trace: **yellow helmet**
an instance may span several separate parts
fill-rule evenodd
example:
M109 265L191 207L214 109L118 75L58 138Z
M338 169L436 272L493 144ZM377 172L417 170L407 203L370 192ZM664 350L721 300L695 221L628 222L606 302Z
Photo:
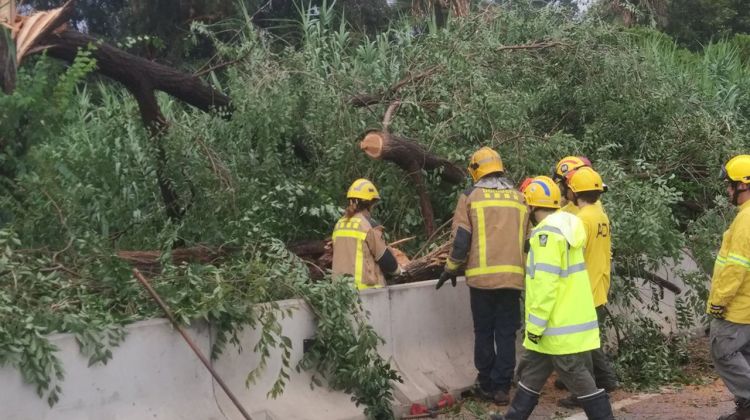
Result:
M380 199L380 196L374 184L370 181L366 179L361 178L354 181L349 188L347 192L347 199L359 199L369 201Z
M537 176L528 183L523 190L523 193L527 203L531 207L540 207L558 209L561 207L561 192L558 186L550 177L544 176Z
M605 187L602 178L596 171L589 167L582 167L573 171L569 171L566 177L566 185L575 193L591 191L598 191L605 192Z
M504 166L500 156L496 151L488 147L482 147L472 155L468 169L469 172L474 182L491 173L498 172L504 172Z
M553 173L553 179L557 181L564 180L566 175L571 171L584 167L592 167L591 163L589 159L583 156L567 156L559 161L556 166Z
M750 183L750 155L738 155L731 158L722 168L721 175L722 179L725 179L746 184Z

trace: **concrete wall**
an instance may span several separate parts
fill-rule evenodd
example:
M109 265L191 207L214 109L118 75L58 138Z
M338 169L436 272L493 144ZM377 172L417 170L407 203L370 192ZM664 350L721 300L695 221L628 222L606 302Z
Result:
M25 383L16 369L7 366L0 368L0 411L3 420L58 420L193 419L208 420L241 419L239 413L184 342L165 320L150 320L127 326L128 335L123 344L113 350L113 359L106 365L88 366L88 360L80 354L74 338L66 334L53 336L52 340L58 347L66 373L60 402L52 408L36 395L34 387ZM371 324L386 341L380 351L399 371L404 380L395 390L395 410L402 413L413 402L435 403L443 389L457 393L473 384L473 336L467 288L462 281L455 289L449 286L438 291L434 290L435 280L362 292L362 302L370 314ZM249 389L245 387L246 376L258 363L258 357L252 350L259 338L257 330L247 329L240 335L242 351L230 345L213 365L255 419L364 419L362 408L354 405L349 395L322 387L311 388L311 374L294 372L283 395L276 399L265 398L282 366L279 352L273 353L263 374ZM303 340L315 336L314 317L302 300L279 301L282 308L294 308L294 315L281 321L284 334L292 340L291 367L295 366L302 357ZM208 327L197 324L188 331L205 354L209 354L213 335Z
M122 345L113 350L114 357L107 365L88 367L88 360L79 353L77 344L71 335L58 335L51 338L60 349L59 355L66 370L60 402L52 408L36 395L34 388L23 381L17 370L8 366L0 368L0 418L7 420L84 420L167 419L234 420L242 417L181 338L165 320L150 320L127 326L128 336ZM405 383L394 385L395 411L402 414L414 402L434 404L444 390L456 395L473 384L476 372L473 366L473 330L469 304L468 288L460 278L458 288L447 286L438 291L434 290L436 280L365 291L360 295L364 306L369 311L371 324L385 340L379 351L399 372ZM263 374L251 388L245 388L246 375L260 362L253 349L259 338L258 331L246 328L240 335L242 351L230 345L214 366L255 420L319 419L342 420L363 418L362 408L355 406L348 395L321 387L311 388L311 374L293 372L282 396L274 400L266 397L282 365L279 352L273 353ZM292 340L291 366L295 367L302 357L303 340L315 336L314 316L301 300L279 301L282 308L294 308L293 316L281 320L283 333ZM209 354L212 342L211 328L198 324L188 330L205 354ZM669 329L674 327L674 296L667 291L662 305L664 326ZM659 273L683 287L671 268ZM650 288L646 285L640 289L646 299L650 296ZM694 267L688 260L682 268Z

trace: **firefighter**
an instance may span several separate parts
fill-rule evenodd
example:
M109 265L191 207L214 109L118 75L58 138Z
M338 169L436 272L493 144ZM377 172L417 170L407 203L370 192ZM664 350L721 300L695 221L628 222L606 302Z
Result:
M474 361L478 372L476 394L481 398L500 404L509 404L509 392L516 360L515 347L516 332L520 325L520 294L523 287L523 247L528 219L528 210L523 197L504 176L504 166L499 154L487 146L472 154L468 170L475 184L460 195L453 218L452 231L452 246L445 267L436 286L437 290L449 279L455 288L457 274L463 266L470 291L470 302L475 334Z
M566 204L562 208L562 210L572 214L576 214L578 209L573 202L572 199L568 199L569 192L565 183L565 178L568 173L582 167L593 167L589 159L583 156L567 156L560 160L553 171L552 179L557 182L561 190L563 200Z
M584 257L589 278L598 320L601 325L606 312L605 305L608 300L608 294L610 286L611 256L611 227L608 217L600 203L599 198L606 190L600 175L589 166L584 166L577 169L568 171L564 179L564 184L567 188L570 200L568 205L573 205L585 228L587 237L584 252ZM591 365L597 386L611 392L616 389L619 385L615 371L605 352L600 348L591 351ZM573 408L578 405L578 399L571 396L558 402L562 407Z
M735 397L736 409L734 413L720 417L720 420L735 420L750 419L750 155L738 155L729 160L722 169L722 178L728 182L727 191L732 204L739 207L739 212L724 235L715 263L707 309L708 314L714 318L710 325L711 354L717 371L727 387Z
M604 390L597 388L591 373L587 368L588 352L600 346L598 323L583 253L583 248L586 242L586 232L581 219L567 212L559 211L562 197L558 186L550 177L542 176L536 178L524 188L525 199L530 209L530 220L535 226L530 235L526 267L525 326L526 334L517 391L505 416L493 415L491 419L522 420L528 419L538 402L540 391L554 369L568 388L577 396L589 419L602 420L614 419L608 396Z
M384 239L382 226L371 218L371 211L373 207L380 199L379 193L373 183L366 179L356 179L347 191L348 206L345 211L345 215L336 223L332 236L333 242L333 250L332 273L336 275L349 275L353 277L355 286L360 290L371 288L380 288L386 286L385 275L397 275L402 271Z

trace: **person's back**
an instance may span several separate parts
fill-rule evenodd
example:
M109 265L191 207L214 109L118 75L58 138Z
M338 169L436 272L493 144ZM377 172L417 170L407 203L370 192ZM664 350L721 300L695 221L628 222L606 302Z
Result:
M470 292L470 303L474 325L475 343L474 361L478 372L478 386L476 392L480 398L490 400L498 404L507 404L515 363L515 335L520 325L520 292L523 288L524 263L523 258L524 237L528 220L528 211L523 197L504 176L504 167L499 154L488 147L483 147L472 155L468 169L475 183L460 196L454 213L452 232L452 246L444 270L436 286L437 290L449 279L456 285L455 277L463 265Z
M607 303L610 286L612 245L609 219L599 201L593 204L586 204L579 209L577 215L583 223L587 236L584 255L590 280L595 306L598 307Z
M535 344L527 338L524 342L524 348L547 354L572 354L599 348L600 344L598 324L584 258L584 247L587 237L582 221L574 215L561 211L557 211L547 217L534 228L529 239L530 249L527 257L526 280L527 285L526 294L527 331L540 336L544 335L544 339Z
M332 235L333 243L333 250L332 273L336 275L352 275L358 289L363 289L377 287L382 287L386 285L384 274L376 262L383 254L387 248L382 238L381 227L371 219L367 212L359 212L350 217L343 216L336 224Z
M454 225L470 227L472 235L465 272L468 286L483 289L497 289L506 288L523 290L523 247L527 214L527 209L523 198L506 179L498 176L489 176L480 180L463 194L459 201L455 215Z
M373 183L366 179L361 178L353 182L347 192L348 205L343 216L336 224L332 235L333 249L332 275L348 275L353 277L355 286L360 289L384 287L386 283L384 274L396 275L402 271L393 254L388 247L382 235L382 227L371 218L370 211L375 204L380 200L380 196Z

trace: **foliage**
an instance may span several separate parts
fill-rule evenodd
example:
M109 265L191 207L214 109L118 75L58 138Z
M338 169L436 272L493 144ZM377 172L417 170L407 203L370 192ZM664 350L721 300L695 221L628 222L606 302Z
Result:
M301 368L317 371L326 379L331 387L352 394L352 400L358 405L365 404L365 415L373 419L394 419L391 409L392 398L391 381L401 381L400 377L378 353L378 345L384 343L368 322L367 315L361 305L356 289L352 287L352 278L340 278L324 282L320 282L309 288L304 297L318 319L316 336L313 344L300 363ZM321 385L320 381L313 376L313 384Z
M591 158L611 188L603 202L613 222L614 256L618 274L613 283L615 304L628 308L645 307L644 318L618 326L630 336L620 347L622 374L650 386L676 376L672 357L680 355L680 340L665 340L651 320L665 290L644 290L639 275L689 251L707 272L729 213L716 172L729 155L747 149L750 132L750 78L740 42L720 42L693 54L652 29L622 29L593 18L572 18L564 11L515 1L505 6L489 5L467 19L452 19L442 29L428 21L415 31L411 21L395 21L387 31L369 36L350 31L330 5L300 19L299 42L294 48L255 28L248 10L221 25L193 24L193 36L212 45L217 61L234 63L206 76L234 99L231 120L195 111L164 95L158 99L170 127L163 139L169 163L166 171L183 197L192 197L182 221L174 225L165 217L155 177L155 150L139 121L136 103L120 88L95 78L81 84L89 62L62 74L46 58L23 70L17 94L3 99L2 133L35 125L14 138L25 152L11 155L17 170L3 178L0 208L6 236L21 239L22 247L6 239L10 252L0 269L3 310L12 322L2 326L0 362L16 365L51 398L60 369L44 333L66 330L80 335L83 350L103 363L109 356L107 349L119 341L122 324L159 314L114 255L118 250L159 249L165 269L151 279L184 323L201 318L221 328L214 356L235 342L242 327L253 326L265 332L255 350L264 355L277 346L285 355L289 345L278 325L285 313L267 302L289 297L304 297L318 314L319 338L303 366L319 370L330 384L350 391L374 418L385 413L393 371L374 353L379 341L365 322L353 291L334 281L308 285L304 266L282 249L285 242L326 237L341 211L347 184L361 176L374 180L384 198L375 215L395 238L418 236L409 247L419 248L425 238L415 192L398 167L366 158L357 145L359 134L381 122L387 103L357 109L346 103L351 94L382 92L405 77L435 67L429 78L402 86L397 97L403 101L390 128L461 164L481 144L499 149L512 179L544 173L563 155L583 154ZM176 242L235 250L220 264L171 265L170 252ZM426 175L438 226L447 220L464 185L446 186L435 173ZM681 298L680 322L699 319L706 277L685 275L691 291ZM540 40L556 41L555 47L534 49L506 49ZM270 394L281 392L288 365ZM69 81L57 83L60 74L70 75ZM59 91L62 99L46 106Z
M653 319L646 317L638 316L635 321L627 324L623 334L625 338L620 344L619 354L615 364L618 376L624 383L639 389L653 389L665 383L685 380L682 366L688 362L687 341L686 337L674 336L665 338Z

